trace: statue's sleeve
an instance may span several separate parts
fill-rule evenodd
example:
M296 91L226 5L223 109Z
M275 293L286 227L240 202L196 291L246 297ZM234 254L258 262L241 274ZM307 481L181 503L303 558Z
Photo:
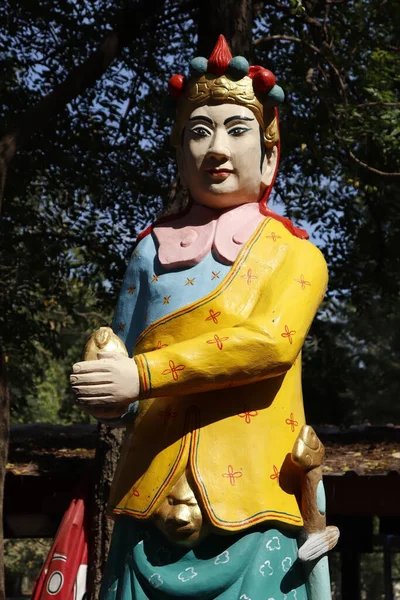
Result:
M143 290L141 290L141 275L143 258L138 245L134 250L130 258L124 277L120 291L116 308L114 314L112 327L115 334L119 336L124 343L130 356L132 356L134 344L143 326ZM144 245L142 240L141 245Z
M142 267L138 246L133 250L125 273L113 319L113 330L120 338L124 343L130 356L132 355L134 342L137 336L143 321L140 284L141 282L140 271ZM124 427L134 421L138 408L138 401L130 403L124 414L116 418L96 418L100 423L119 428Z
M246 300L252 304L249 316L246 320L241 319L241 297L236 303L238 308L237 324L198 335L191 331L187 331L188 338L158 350L139 354L134 357L139 371L142 398L195 393L226 387L230 385L237 386L280 375L290 369L301 349L313 319L325 293L328 279L326 263L320 251L310 243L297 238L283 250L281 259L276 262L271 273L267 276L258 294ZM182 320L181 328L185 326Z

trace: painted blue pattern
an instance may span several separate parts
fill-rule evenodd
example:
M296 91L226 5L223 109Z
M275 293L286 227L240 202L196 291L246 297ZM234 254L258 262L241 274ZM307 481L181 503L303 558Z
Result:
M185 549L170 545L152 524L139 522L125 516L117 518L106 571L103 579L100 600L134 600L183 598L187 600L307 600L302 567L297 560L297 541L287 529L284 536L277 528L259 527L229 536L210 536L194 549Z
M205 296L214 290L221 282L230 270L232 265L224 265L214 257L213 253L209 253L200 263L190 267L168 270L162 267L157 256L157 242L151 233L139 242L130 259L121 290L113 321L113 329L125 344L130 355L132 355L136 339L149 324Z

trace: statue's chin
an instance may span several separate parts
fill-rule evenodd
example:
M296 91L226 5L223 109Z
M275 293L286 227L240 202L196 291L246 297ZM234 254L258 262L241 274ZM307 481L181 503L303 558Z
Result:
M192 548L204 540L209 534L206 527L202 527L200 530L198 529L186 527L170 527L166 528L162 526L162 524L156 522L156 525L160 531L164 534L170 543L185 548Z
M206 534L202 534L198 531L181 531L178 529L175 531L163 531L169 542L178 546L183 547L189 548L194 547L200 543L206 536Z
M201 193L197 190L190 190L191 197L195 204L199 204L215 210L222 210L239 206L249 203L258 202L262 197L265 191L265 186L261 184L259 190L243 191L224 189L223 186L213 186L205 193Z

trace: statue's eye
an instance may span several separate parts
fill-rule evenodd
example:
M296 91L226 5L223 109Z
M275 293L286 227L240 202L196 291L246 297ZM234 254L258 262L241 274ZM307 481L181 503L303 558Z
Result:
M236 126L234 127L228 131L229 135L236 136L240 136L251 129L243 126Z
M192 133L197 137L202 137L200 138L206 137L211 135L211 132L207 128L199 126L198 126L191 129Z

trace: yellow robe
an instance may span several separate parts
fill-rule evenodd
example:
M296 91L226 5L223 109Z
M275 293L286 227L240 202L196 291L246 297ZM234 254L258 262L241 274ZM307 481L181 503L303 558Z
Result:
M320 251L309 242L295 237L279 222L273 219L265 219L243 248L228 274L212 293L152 323L137 340L134 358L138 367L141 386L140 414L126 436L110 496L109 509L113 514L128 514L138 519L150 518L189 464L204 507L212 525L224 530L237 531L269 519L293 526L302 526L302 520L296 498L299 493L300 473L290 460L291 449L301 427L305 423L301 385L301 349L315 313L324 295L327 282L326 263Z

